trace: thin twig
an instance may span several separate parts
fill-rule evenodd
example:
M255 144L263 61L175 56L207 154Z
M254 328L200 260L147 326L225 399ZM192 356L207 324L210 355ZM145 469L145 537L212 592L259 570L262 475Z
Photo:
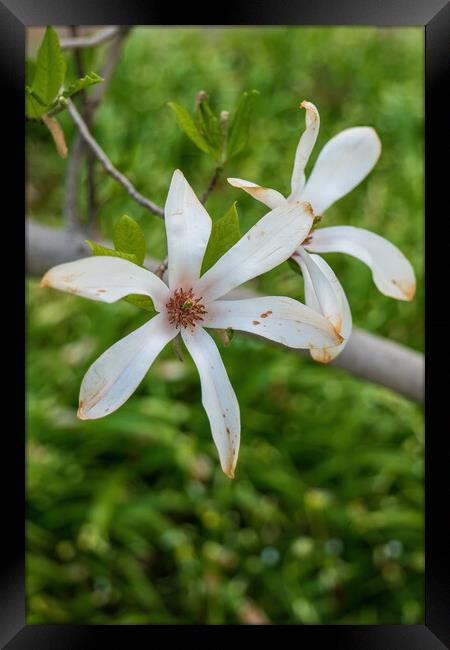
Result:
M162 218L164 217L164 212L162 208L141 194L135 187L129 179L116 169L106 154L91 134L87 126L70 98L67 105L68 111L78 128L84 140L89 147L108 173L125 188L129 195L139 204L154 214Z
M213 175L207 187L200 200L202 204L205 204L210 195L217 183L219 179L222 169L219 165L215 170Z
M61 38L60 41L60 45L61 49L74 49L94 47L110 40L116 35L120 28L116 26L112 26L96 31L95 33L85 37Z
M106 55L100 75L104 81L96 85L89 94L87 99L86 114L86 123L90 126L95 113L105 94L112 76L122 53L125 38L131 28L127 26L120 26L117 31L115 38L111 43Z
M81 228L81 224L77 209L77 202L80 168L84 152L86 154L88 203L88 211L87 226L91 235L94 228L97 209L94 172L94 158L91 150L87 148L81 134L77 132L71 148L69 164L67 170L64 210L66 225L69 231ZM121 27L116 30L114 38L106 55L106 59L101 71L103 82L95 87L87 97L83 90L82 114L87 126L90 127L120 57L125 37L130 28L126 27ZM83 76L84 72L79 51L75 51L76 61L79 77ZM77 28L73 27L75 34Z

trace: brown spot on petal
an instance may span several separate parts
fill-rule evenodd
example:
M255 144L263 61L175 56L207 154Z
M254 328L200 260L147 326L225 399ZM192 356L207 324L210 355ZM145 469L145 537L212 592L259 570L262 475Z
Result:
M312 207L310 203L306 201L305 202L301 202L303 207L307 213L309 213L310 216L314 216L314 212Z
M261 314L260 315L261 318L266 318L273 313L271 310L269 310Z
M261 322L257 320L253 320L252 323L255 325L259 325L260 323Z

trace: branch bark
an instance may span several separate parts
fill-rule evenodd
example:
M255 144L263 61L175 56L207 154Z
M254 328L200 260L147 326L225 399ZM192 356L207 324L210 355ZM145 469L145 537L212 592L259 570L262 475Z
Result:
M120 28L116 26L110 26L97 31L91 35L83 37L78 37L60 38L60 45L61 49L76 49L94 47L110 40L117 34Z
M217 183L223 168L217 166L212 177L209 183L200 200L202 204L205 204L210 195Z
M96 198L94 172L94 153L87 146L79 130L72 144L66 178L66 188L64 204L64 211L66 226L72 232L77 229L81 229L81 221L78 214L77 205L77 200L80 170L83 154L86 154L88 192L88 213L87 230L92 234L94 230L97 205ZM82 96L82 114L87 128L89 128L106 91L110 80L121 55L124 40L130 28L126 27L120 27L114 32L112 41L107 53L101 72L103 82L95 87L88 95L83 91ZM77 60L78 73L81 78L84 74L80 56Z
M354 328L350 339L344 351L330 365L343 369L353 375L389 388L414 401L422 402L424 395L424 358L422 354L397 343L362 330L358 328ZM64 230L58 230L27 219L27 272L33 276L41 276L52 266L91 255L90 250L80 234L69 233ZM234 298L253 297L255 293L245 288L241 288L232 292ZM147 257L145 266L155 272L160 262ZM290 349L292 353L309 356L308 351Z

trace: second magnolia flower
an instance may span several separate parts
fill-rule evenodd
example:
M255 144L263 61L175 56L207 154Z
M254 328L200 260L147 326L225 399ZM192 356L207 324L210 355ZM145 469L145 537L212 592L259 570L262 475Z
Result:
M240 415L238 403L215 342L204 328L225 329L229 328L251 332L294 348L321 349L335 346L343 340L328 319L312 309L289 297L264 297L236 300L228 299L226 294L243 283L272 269L290 257L309 233L313 222L313 213L308 202L293 201L271 210L254 226L200 278L200 272L212 225L211 218L180 171L176 170L173 175L164 211L168 250L168 285L150 271L121 258L102 256L87 258L54 267L43 278L41 284L88 298L110 303L132 294L148 295L159 313L139 328L106 350L89 368L81 384L78 415L82 419L94 419L108 415L121 406L137 388L157 356L168 342L180 334L199 371L203 402L223 471L233 478L240 444Z

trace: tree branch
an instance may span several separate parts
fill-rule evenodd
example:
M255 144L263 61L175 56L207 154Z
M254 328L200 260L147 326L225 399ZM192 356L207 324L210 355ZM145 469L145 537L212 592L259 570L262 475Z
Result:
M75 49L93 47L99 45L112 39L116 35L120 28L116 26L110 26L97 31L91 35L83 37L61 38L60 41L60 45L61 49Z
M130 180L115 168L106 154L91 134L86 124L71 100L68 100L67 106L69 113L76 124L82 137L94 154L102 164L106 171L127 190L128 194L139 204L144 207L152 213L162 218L164 217L164 213L163 209L142 195L134 186Z
M216 185L222 171L222 167L216 167L216 168L212 177L207 187L200 200L202 204L205 204L211 193Z
M94 174L94 158L93 154L84 141L80 131L78 131L72 144L66 178L66 188L64 204L64 211L67 228L72 232L82 226L80 221L77 209L77 202L80 168L84 152L86 155L88 194L88 219L87 226L89 231L93 231L96 211L96 198ZM88 95L83 91L82 96L82 114L88 129L100 104L121 54L124 40L130 28L125 26L116 30L101 71L102 83L97 85ZM84 74L79 50L76 49L78 74L81 78Z
M343 369L353 375L389 388L417 402L422 402L424 394L424 358L422 354L397 343L362 330L358 328L354 328L350 339L345 349L330 365ZM31 275L40 277L50 268L55 265L88 256L92 253L80 234L71 234L64 230L57 230L27 219L27 272ZM232 291L232 298L255 297L255 293L245 288ZM158 261L147 258L146 265L151 270L155 272L159 265ZM294 354L309 355L307 350L290 349ZM271 343L265 339L265 343Z

